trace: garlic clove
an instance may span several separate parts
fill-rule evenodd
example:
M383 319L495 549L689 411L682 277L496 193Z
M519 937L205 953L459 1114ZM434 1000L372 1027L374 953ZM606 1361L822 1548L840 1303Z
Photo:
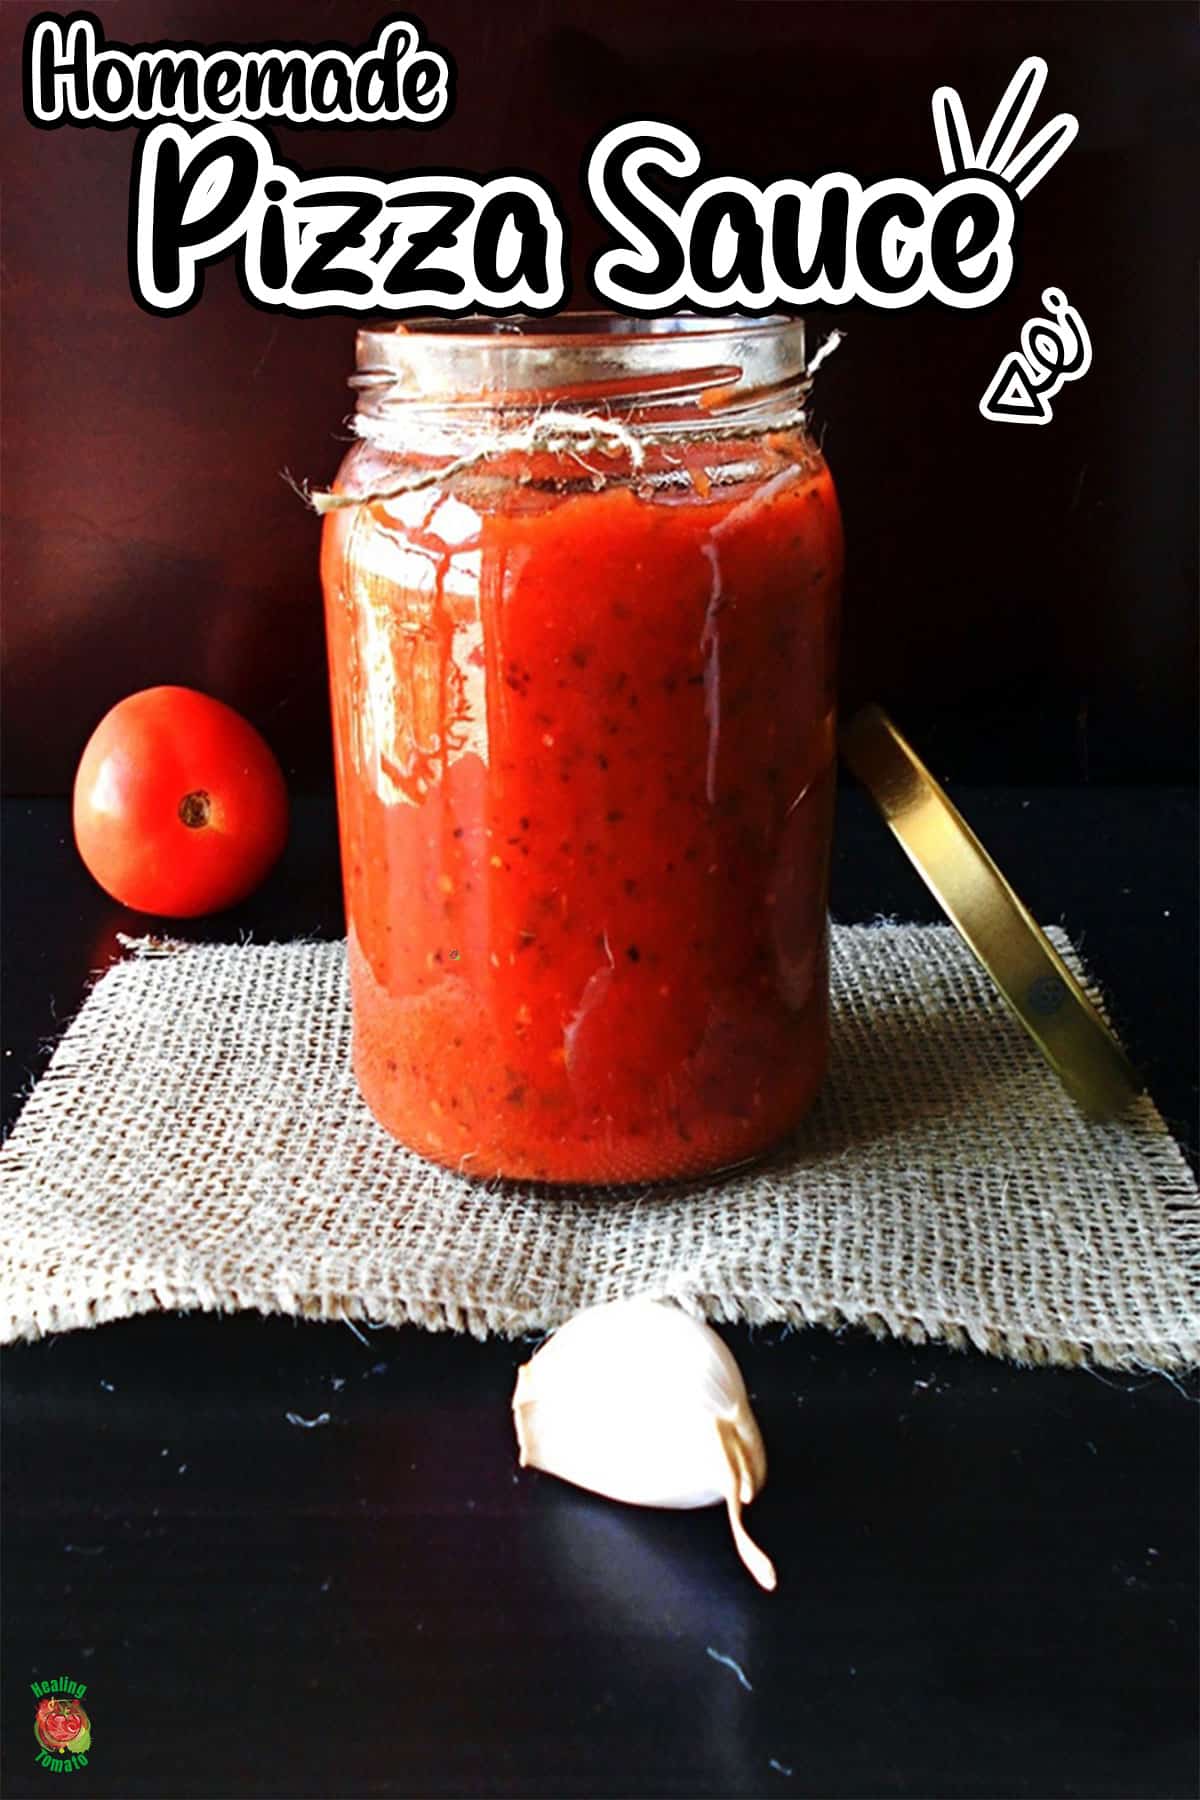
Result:
M774 1566L745 1530L741 1511L760 1491L766 1479L766 1453L736 1361L714 1330L669 1303L641 1298L590 1307L564 1324L519 1371L512 1405L521 1462L623 1503L687 1509L724 1502L737 1549L748 1570L765 1589L776 1587Z

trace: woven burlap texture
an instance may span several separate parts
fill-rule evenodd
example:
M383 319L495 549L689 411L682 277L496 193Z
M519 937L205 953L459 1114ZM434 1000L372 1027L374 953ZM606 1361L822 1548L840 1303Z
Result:
M352 1082L344 945L329 942L148 948L105 974L68 1030L0 1157L4 1240L3 1333L9 1341L162 1309L243 1310L518 1335L552 1327L583 1306L626 1295L662 1295L716 1320L860 1326L916 1341L940 1339L1023 1360L1177 1369L1200 1357L1200 1212L1195 1182L1151 1102L1143 1099L1121 1123L1086 1123L949 928L882 925L833 930L833 1061L823 1095L795 1142L758 1167L722 1179L601 1192L473 1182L408 1154L373 1121Z

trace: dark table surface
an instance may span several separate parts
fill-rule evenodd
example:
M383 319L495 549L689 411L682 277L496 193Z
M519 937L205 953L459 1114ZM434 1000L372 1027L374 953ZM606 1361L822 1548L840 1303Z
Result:
M3 1781L10 1797L56 1792L67 1779L35 1767L30 1681L63 1674L87 1683L94 1748L69 1791L111 1796L1100 1796L1160 1800L1197 1792L1197 1406L1191 1385L1162 1377L1020 1369L976 1355L819 1332L732 1331L773 1464L752 1524L782 1574L777 1595L761 1595L735 1561L720 1514L624 1510L516 1467L507 1407L514 1373L530 1346L250 1317L155 1316L17 1347L5 1355ZM1184 790L991 790L955 796L1040 918L1065 922L1091 962L1156 1100L1196 1156L1196 802ZM11 801L4 810L4 1117L9 1122L89 980L117 951L115 932L148 928L100 895L75 862L65 802ZM300 804L286 862L254 901L209 926L207 936L341 931L332 810L320 799ZM935 917L932 904L857 793L841 805L834 887L836 917ZM319 1430L289 1425L286 1413L331 1416Z

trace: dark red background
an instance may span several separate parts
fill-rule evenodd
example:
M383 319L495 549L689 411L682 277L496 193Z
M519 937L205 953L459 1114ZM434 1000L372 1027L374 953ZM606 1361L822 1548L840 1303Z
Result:
M350 163L396 172L435 162L485 170L523 164L553 183L573 216L577 304L597 231L580 199L580 155L603 126L639 114L673 117L700 135L716 168L808 175L828 168L937 177L928 98L941 82L959 86L972 122L985 120L1021 56L1040 51L1051 63L1042 116L1064 107L1080 115L1080 139L1027 203L1020 284L992 313L859 314L820 384L818 409L848 522L845 693L882 697L915 727L943 772L989 779L1181 779L1191 771L1195 729L1195 76L1200 39L1191 5L562 4L448 4L415 10L459 65L458 112L436 131L280 132L280 147L307 169ZM36 6L5 0L0 17L4 191L4 774L8 791L63 791L95 719L125 691L163 680L205 687L244 709L269 734L298 785L324 785L330 760L314 523L279 477L283 468L323 482L337 465L354 326L344 318L270 318L247 305L227 264L210 274L201 304L173 321L143 315L127 289L126 226L133 131L35 130L22 118L20 40ZM122 40L363 40L388 7L355 0L173 4L96 0L107 34ZM1061 393L1044 430L983 422L977 400L1047 284L1062 285L1091 328L1094 369Z

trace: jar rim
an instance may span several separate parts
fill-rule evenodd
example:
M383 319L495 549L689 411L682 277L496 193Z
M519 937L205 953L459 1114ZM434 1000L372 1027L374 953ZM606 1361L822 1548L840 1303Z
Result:
M804 381L807 369L804 320L777 314L758 318L683 313L641 317L599 310L504 318L418 318L359 329L356 338L356 372L350 384L360 392L359 410L371 412L396 403L527 405L554 396L556 404L585 404L644 395L659 401L717 394L722 407L753 404Z

